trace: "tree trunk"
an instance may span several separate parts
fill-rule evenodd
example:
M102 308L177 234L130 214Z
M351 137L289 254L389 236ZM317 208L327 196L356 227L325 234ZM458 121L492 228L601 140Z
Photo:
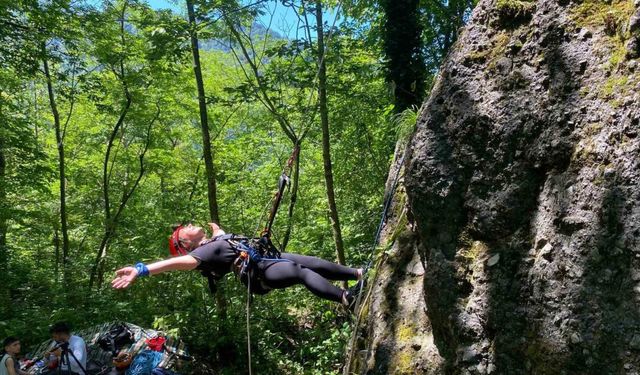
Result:
M104 230L104 234L92 268L89 284L90 289L92 288L97 276L100 271L103 260L106 255L106 250L108 242L113 232L112 228L113 224L111 215L109 189L109 164L111 152L118 132L123 123L132 101L132 100L127 90L126 92L127 100L118 120L115 125L112 131L108 142L104 160L103 163L103 182L102 180L104 207Z
M0 136L0 273L6 276L8 257L8 251L6 243L6 238L8 226L7 224L8 214L8 207L6 187L6 164L4 142Z
M198 40L196 28L197 28L193 0L186 0L188 15L190 26L190 35L193 59L193 68L197 87L201 127L202 129L203 148L207 181L207 188L210 217L213 222L219 223L219 217L216 193L216 186L215 171L213 161L213 152L211 145L206 103L206 99L202 74L200 62Z
M8 251L6 237L8 229L7 221L8 219L8 207L6 187L6 164L4 144L2 137L0 137L0 274L4 275L3 278L6 278L8 274ZM0 288L0 313L3 316L11 316L11 307L10 294L8 288Z
M58 226L54 224L54 235L53 239L54 251L55 260L54 265L54 274L55 282L58 283L59 281L59 275L60 253L60 239L59 232L57 227Z
M59 191L60 209L60 221L61 225L60 229L62 237L62 255L63 279L66 280L67 272L67 267L69 256L69 245L68 230L66 208L66 181L65 170L64 147L64 136L62 132L60 118L54 93L53 86L46 55L46 47L43 42L41 46L42 51L44 71L46 79L49 101L54 121L54 126L55 130L58 154L59 159L58 162Z
M321 121L322 133L322 144L324 171L327 198L329 209L329 213L336 250L337 259L340 264L345 264L344 248L341 230L335 197L330 148L330 139L326 83L326 69L322 7L321 2L317 0L316 5L317 42L318 48L318 83L319 109Z
M103 179L102 183L104 204L104 234L100 245L90 274L89 287L91 289L97 281L99 288L102 281L102 268L107 252L109 241L112 236L115 232L116 218L112 218L110 205L109 184L109 164L111 156L111 152L117 135L124 122L132 103L132 97L127 84L124 63L124 56L118 61L119 69L119 74L113 66L112 71L116 77L122 84L126 100L119 117L112 131L108 141L103 164ZM120 20L120 30L121 46L123 50L126 50L125 30L125 22L126 10L128 3L125 1L123 5Z
M426 66L423 58L422 25L420 21L420 0L382 0L380 4L385 14L383 33L383 47L387 60L386 66L387 70L387 79L394 87L394 94L395 112L399 113L410 107L420 105L425 91Z
M210 134L209 129L205 93L200 61L197 31L197 26L194 8L193 0L186 0L188 15L190 26L190 36L193 59L193 67L198 94L198 98L200 117L202 132L204 160L207 179L207 191L210 217L211 221L220 224L216 192L216 186L215 171L213 163L213 152L211 146ZM227 303L223 295L223 291L220 286L215 294L217 308L221 319L226 321L227 315Z
M103 266L110 240L115 233L119 219L125 208L127 203L136 190L146 170L144 162L144 159L150 145L151 139L152 126L158 118L160 114L160 110L158 106L156 114L149 124L147 131L147 136L143 150L138 156L139 162L139 171L136 179L133 183L130 188L123 186L123 192L121 200L115 213L111 216L110 208L105 211L105 215L109 217L105 225L105 231L92 272L90 282L90 288L96 281L99 288L102 284L104 271ZM104 165L104 173L107 173L108 158L105 158ZM110 144L111 146L114 139L115 139L116 129L113 130ZM103 192L108 199L108 189ZM121 119L124 120L125 111L121 116ZM130 96L128 95L129 102L130 104Z

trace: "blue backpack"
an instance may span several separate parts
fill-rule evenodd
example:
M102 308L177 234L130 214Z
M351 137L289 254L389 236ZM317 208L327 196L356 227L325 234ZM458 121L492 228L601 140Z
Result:
M159 365L162 359L162 354L163 353L149 350L143 350L135 357L130 366L126 371L126 375L151 375L153 370Z

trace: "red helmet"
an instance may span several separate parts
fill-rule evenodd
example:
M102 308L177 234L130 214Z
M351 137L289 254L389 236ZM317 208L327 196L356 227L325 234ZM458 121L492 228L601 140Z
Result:
M182 245L179 237L179 233L183 226L179 226L172 234L169 239L169 247L171 255L174 256L187 255L190 251Z

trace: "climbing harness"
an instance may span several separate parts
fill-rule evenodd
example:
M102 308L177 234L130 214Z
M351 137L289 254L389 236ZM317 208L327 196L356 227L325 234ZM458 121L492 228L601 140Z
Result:
M271 289L263 281L260 273L257 267L260 262L269 261L274 263L279 262L291 262L286 259L281 259L280 252L276 246L272 243L272 227L286 189L290 181L289 175L292 166L298 156L300 148L296 145L285 165L285 166L279 178L277 190L273 198L273 204L268 216L266 225L260 234L259 238L249 238L232 234L227 234L215 237L213 240L226 240L236 251L238 255L232 266L232 270L241 281L249 290L250 294L267 294ZM253 289L251 286L250 280L253 282Z
M281 262L291 262L290 260L281 258L279 250L272 244L268 237L263 237L256 239L249 239L245 237L237 237L226 239L236 251L238 255L232 266L232 270L240 280L249 290L251 294L265 294L273 290L264 283L261 272L258 268L258 264L266 261L274 263Z

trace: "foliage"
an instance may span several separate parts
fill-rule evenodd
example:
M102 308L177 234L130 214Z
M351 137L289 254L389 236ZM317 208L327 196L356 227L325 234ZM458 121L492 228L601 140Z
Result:
M222 320L201 276L196 273L172 273L141 280L125 291L114 291L107 285L113 271L122 265L165 258L170 224L187 220L203 224L208 216L206 184L194 78L189 53L189 24L182 16L166 10L154 10L142 0L87 2L21 0L0 5L0 135L0 267L4 279L0 294L0 336L18 335L28 347L46 338L48 325L57 320L67 320L77 328L119 319L180 334L197 356L224 374L246 371L245 289L230 276L222 283L229 317ZM367 262L381 207L384 186L397 138L407 137L415 123L415 110L394 118L393 98L385 81L378 27L382 18L376 4L345 4L350 16L327 35L328 100L337 204L341 218L348 264L358 265ZM274 114L255 94L256 78L246 74L230 47L229 31L220 16L231 15L249 31L262 10L230 1L197 1L200 37L209 38L201 57L215 165L222 226L228 231L253 235L264 223L265 210L292 145ZM289 250L333 260L334 254L323 177L321 139L314 97L316 66L312 40L291 40L263 30L251 55L257 60L268 97L299 133L307 132L301 151L298 200L292 218L294 224ZM274 374L291 373L325 374L340 372L343 349L350 332L347 314L337 304L319 300L300 286L257 297L251 309L251 327L255 367ZM41 68L44 58L49 62L54 90L65 131L66 198L70 249L64 278L60 254L59 157L45 78ZM104 284L89 288L90 271L100 259L106 272ZM275 224L276 236L287 228L286 209L282 209ZM442 32L428 27L429 38L442 39ZM421 75L416 89L424 91L429 79ZM429 67L437 66L444 50L439 50ZM436 16L428 25L445 25ZM370 16L379 21L367 24Z

